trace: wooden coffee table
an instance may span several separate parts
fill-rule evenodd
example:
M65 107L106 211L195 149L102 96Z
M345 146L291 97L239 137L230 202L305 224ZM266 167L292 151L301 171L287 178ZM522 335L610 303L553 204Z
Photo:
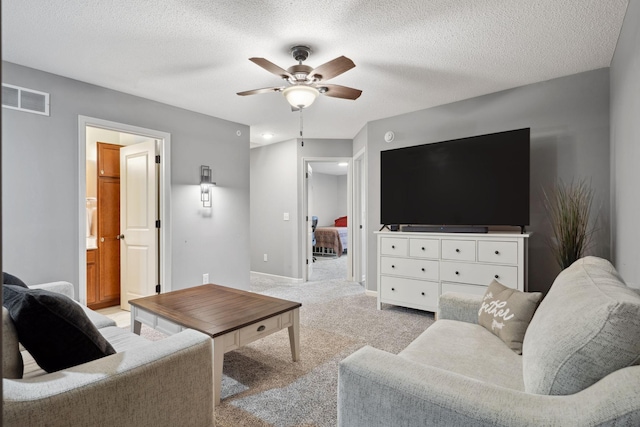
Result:
M130 300L131 310L131 328L134 333L140 334L141 323L169 335L176 333L188 328L197 330L212 337L213 358L214 405L220 405L222 371L224 354L256 340L288 327L289 337L293 361L299 361L299 310L301 303L279 299L250 292L213 284L208 284L191 288Z

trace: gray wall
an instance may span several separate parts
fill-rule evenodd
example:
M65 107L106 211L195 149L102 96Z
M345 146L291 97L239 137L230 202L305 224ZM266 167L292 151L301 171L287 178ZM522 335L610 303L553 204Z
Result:
M318 139L305 139L302 147L299 139L277 143L251 149L251 255L251 271L298 279L303 277L303 259L299 256L305 225L300 219L303 204L302 189L298 177L302 176L302 159L313 157L352 157L352 140ZM290 221L283 221L284 212L289 212ZM263 256L267 252L268 262L263 262Z
M601 69L517 88L416 112L371 122L367 126L368 208L368 238L367 289L376 291L376 241L373 231L380 229L380 170L380 151L390 149L527 127L531 127L531 223L527 230L534 233L529 242L529 289L547 291L559 270L552 258L546 242L549 230L541 200L541 187L547 188L558 178L567 181L586 178L590 180L595 193L594 204L600 207L597 240L591 253L610 258L610 226L609 203L610 193L609 160L609 69ZM395 132L395 139L391 144L384 142L384 133L390 130Z
M3 145L2 168L3 265L5 270L22 277L28 284L56 280L68 280L78 286L79 279L78 252L78 116L82 115L171 133L172 279L173 288L178 289L201 284L203 273L209 273L211 282L247 289L249 281L249 127L242 125L21 66L3 62L3 82L51 93L51 117L3 109ZM216 204L210 211L204 211L199 200L199 167L202 163L210 165L218 185L214 192ZM237 129L242 132L241 138L236 135Z
M339 217L347 216L347 212L348 207L347 203L348 199L348 180L347 175L340 175L337 179L337 197L338 201L337 210L337 214L334 219L334 220Z
M630 1L611 66L611 142L612 164L612 247L616 268L629 285L640 288L640 228L638 222L640 215L640 63L640 1Z
M335 219L341 216L345 216L347 207L346 202L347 195L346 190L346 176L340 176L313 172L313 184L312 201L313 211L310 213L318 217L318 227L334 226Z
M297 224L296 219L298 215L297 192L297 164L296 141L292 140L250 149L251 190L250 221L251 238L250 265L252 271L288 277L298 277L293 274L295 270L294 262L297 252ZM285 212L289 213L290 221L284 221L282 217ZM268 254L268 262L263 261L263 254Z
M353 148L352 153L354 156L359 153L359 151L365 148L367 144L368 138L368 124L361 129L355 137L353 141Z

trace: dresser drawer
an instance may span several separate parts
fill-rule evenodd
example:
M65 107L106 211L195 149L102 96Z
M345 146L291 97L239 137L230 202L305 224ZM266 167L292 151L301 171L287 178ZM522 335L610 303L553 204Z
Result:
M402 238L390 238L386 237L381 239L381 246L380 251L381 255L407 256L408 252L408 239Z
M483 262L507 264L517 264L518 260L518 246L517 242L491 241L478 241L478 261Z
M390 257L381 257L380 263L380 268L381 274L397 275L419 279L433 280L437 281L439 278L439 262L435 261L419 259L398 258Z
M440 277L442 281L473 284L488 286L494 279L508 287L517 288L518 280L518 266L510 266L479 264L475 264L448 262L441 262L440 267Z
M435 282L422 281L411 279L381 276L380 291L381 300L384 302L414 308L424 308L436 311L439 297L439 284Z
M435 239L409 239L409 254L411 257L426 258L431 258L438 259L440 255L440 247L439 240Z
M483 296L489 286L471 284L457 283L453 283L443 282L441 286L442 288L442 294L449 292L456 292Z
M442 259L465 261L476 261L476 241L470 240L448 240L442 239Z
M275 316L245 327L239 330L239 336L240 346L243 346L249 343L280 329L279 326L280 316Z

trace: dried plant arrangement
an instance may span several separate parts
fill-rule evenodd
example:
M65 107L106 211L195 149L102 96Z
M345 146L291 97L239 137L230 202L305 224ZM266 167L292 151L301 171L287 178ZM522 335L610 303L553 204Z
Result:
M550 192L543 191L544 195L544 204L547 215L552 227L552 238L549 242L555 258L561 268L564 269L583 256L584 251L589 247L594 231L594 226L589 222L593 197L593 191L589 182L584 180L567 184L559 180L555 183Z

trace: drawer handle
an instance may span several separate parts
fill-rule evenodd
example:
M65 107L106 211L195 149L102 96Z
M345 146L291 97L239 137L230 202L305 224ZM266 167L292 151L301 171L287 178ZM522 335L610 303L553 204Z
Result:
M391 288L392 291L395 291L395 288Z
M425 251L425 247L422 247L421 250L424 251Z
M500 278L499 277L499 275L497 274L493 277L496 279Z
M265 330L266 329L265 325L262 325L258 327L257 330L259 332L261 332Z
M392 265L391 268L394 269L395 269L395 265Z
M421 271L424 272L425 272L425 268L422 268Z
M455 271L455 274L458 275L460 274L459 271Z
M496 255L499 255L500 253L497 249L495 252Z
M425 293L423 292L420 293L422 294L420 295L425 296Z
M456 247L456 251L455 249L456 253L460 253L460 249L457 249Z
M395 245L390 246L393 248L391 249L395 249Z

